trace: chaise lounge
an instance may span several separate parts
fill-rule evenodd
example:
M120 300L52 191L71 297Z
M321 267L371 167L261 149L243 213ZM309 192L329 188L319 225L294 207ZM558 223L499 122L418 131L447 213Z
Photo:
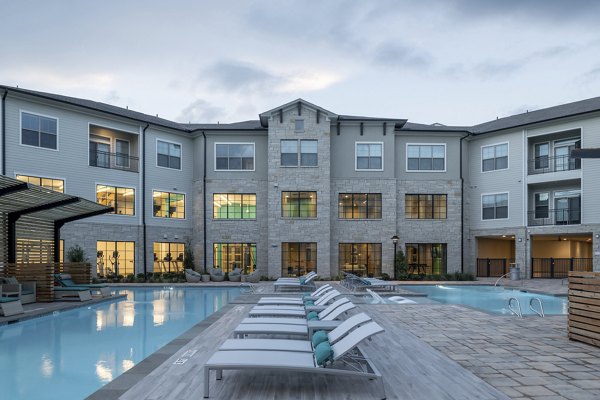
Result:
M16 296L20 300L22 304L27 304L36 302L36 281L19 282L15 277L0 277L0 281L5 297L9 292L9 296Z
M78 284L73 281L71 275L67 273L60 273L54 275L56 284L57 282L60 287L69 288L74 290L79 289L80 291L87 290L91 292L95 292L99 294L103 297L111 297L111 290L109 286L100 284ZM56 294L56 287L55 292Z
M23 307L21 302L18 297L6 297L2 296L2 287L0 284L0 309L2 316L6 317L19 314L24 313Z
M319 276L315 273L311 273L305 278L281 278L274 282L274 286L275 292L282 288L291 289L301 289L314 288L315 286L314 280Z

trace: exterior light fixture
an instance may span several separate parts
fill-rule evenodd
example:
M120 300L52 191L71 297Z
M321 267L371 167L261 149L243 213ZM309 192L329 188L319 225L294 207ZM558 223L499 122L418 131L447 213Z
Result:
M394 245L394 249L393 268L393 277L395 281L396 279L396 263L397 249L397 245L399 240L399 236L396 234L394 235L393 235L391 239Z

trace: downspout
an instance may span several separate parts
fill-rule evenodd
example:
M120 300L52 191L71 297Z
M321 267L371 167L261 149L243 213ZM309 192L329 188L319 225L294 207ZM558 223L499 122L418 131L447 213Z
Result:
M146 171L145 167L146 149L146 139L145 135L149 125L147 123L142 132L142 157L140 165L142 169L142 191L141 195L142 201L142 216L143 238L143 263L144 279L147 275L147 243L146 238L147 238L146 215Z
M9 90L5 90L2 99L2 133L1 131L2 137L1 141L2 151L1 153L2 157L2 161L1 170L2 175L6 175L6 126L5 128L6 122L5 100Z
M461 192L461 210L460 212L461 220L461 273L464 273L464 188L463 165L463 140L470 136L472 133L467 133L466 135L461 137L459 142L460 144L460 170Z
M207 154L207 149L206 136L204 131L202 132L203 140L203 188L202 192L203 196L203 271L206 275L207 271L207 233L206 224L207 220L206 215L206 172L207 164L206 160Z

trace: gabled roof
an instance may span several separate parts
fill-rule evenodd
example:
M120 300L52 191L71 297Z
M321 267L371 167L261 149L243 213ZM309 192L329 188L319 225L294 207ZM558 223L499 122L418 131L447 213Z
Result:
M331 119L337 118L337 115L323 108L313 104L300 98L295 100L275 108L264 112L259 115L261 125L264 127L268 127L268 120L274 113L278 113L283 110L286 110L293 107L297 107L298 103L300 103L303 105L316 111L318 110L326 115Z

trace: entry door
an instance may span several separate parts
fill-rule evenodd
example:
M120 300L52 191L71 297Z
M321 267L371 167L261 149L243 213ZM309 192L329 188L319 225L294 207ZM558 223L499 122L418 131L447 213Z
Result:
M570 197L568 198L557 198L555 201L555 222L557 225L568 224L580 224L580 197Z
M90 141L90 164L93 166L108 168L110 168L110 144L92 141Z

